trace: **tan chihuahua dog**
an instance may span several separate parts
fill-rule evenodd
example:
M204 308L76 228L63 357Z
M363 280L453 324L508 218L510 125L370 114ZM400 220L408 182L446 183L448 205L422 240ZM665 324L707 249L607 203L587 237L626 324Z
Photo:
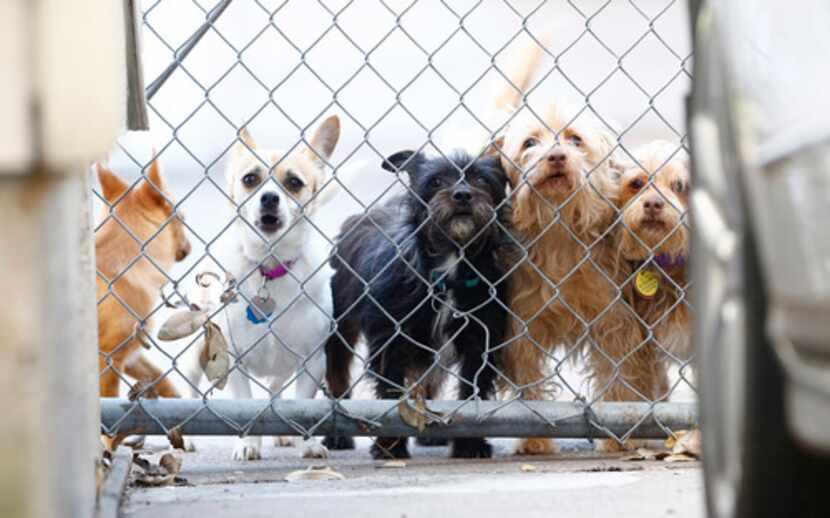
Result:
M96 232L96 249L99 355L100 395L106 397L118 397L120 377L124 374L149 385L152 392L162 397L179 397L177 390L155 365L141 355L137 324L143 321L145 330L162 287L167 280L163 272L168 272L175 262L183 260L192 250L181 220L172 204L157 162L153 161L144 179L132 189L117 174L99 165L97 170L103 196L110 207L104 207L101 220L112 214ZM142 255L142 244L147 257Z

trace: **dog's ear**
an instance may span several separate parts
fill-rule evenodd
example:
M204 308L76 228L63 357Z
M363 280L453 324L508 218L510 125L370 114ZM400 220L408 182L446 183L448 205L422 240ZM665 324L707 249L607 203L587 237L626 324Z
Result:
M233 147L233 152L235 157L244 157L252 150L256 150L256 143L246 127L242 127L239 131L238 138Z
M687 173L688 174L691 170L690 159L689 155L684 149L680 149L678 153L680 163Z
M406 172L412 177L417 172L421 164L426 160L423 153L410 150L404 150L393 154L384 159L381 166L384 169L391 172L397 172L401 171Z
M484 155L499 158L501 158L502 154L506 153L504 149L505 138L504 135L500 135L492 140L485 148L483 152Z
M102 194L107 202L112 203L122 196L127 190L129 186L116 173L97 163L95 165L101 189Z
M328 162L340 137L340 123L338 115L333 115L324 120L316 130L309 141L310 148L306 148L305 152L311 159L319 163Z
M634 163L626 159L621 152L616 152L607 158L608 169L610 178L615 182L619 182L626 170L632 168Z
M140 189L143 196L153 203L161 205L166 202L166 196L163 194L166 190L166 182L161 172L158 160L154 159L150 164L145 176L145 180L142 184Z

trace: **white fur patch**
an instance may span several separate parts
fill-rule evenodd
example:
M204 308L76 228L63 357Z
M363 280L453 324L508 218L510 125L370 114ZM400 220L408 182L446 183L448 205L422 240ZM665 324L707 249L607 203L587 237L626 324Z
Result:
M475 229L475 226L472 217L462 216L464 217L454 217L450 223L449 233L452 238L464 241L471 237Z

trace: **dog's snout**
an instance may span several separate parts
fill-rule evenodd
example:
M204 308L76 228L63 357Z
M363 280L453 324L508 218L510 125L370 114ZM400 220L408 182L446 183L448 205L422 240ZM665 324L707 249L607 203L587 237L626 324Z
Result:
M464 204L468 204L472 198L472 194L467 186L460 186L453 191L452 197L455 202Z
M555 166L564 166L567 160L566 154L561 151L552 151L547 157L548 162Z
M278 206L279 202L279 197L277 193L273 192L267 192L262 194L260 201L263 208L270 209L274 209Z
M656 196L651 197L647 198L643 201L643 207L647 215L653 216L660 214L665 204L663 200Z
M176 260L179 262L184 260L192 252L192 247L189 240L185 240L183 244L182 243L176 253Z

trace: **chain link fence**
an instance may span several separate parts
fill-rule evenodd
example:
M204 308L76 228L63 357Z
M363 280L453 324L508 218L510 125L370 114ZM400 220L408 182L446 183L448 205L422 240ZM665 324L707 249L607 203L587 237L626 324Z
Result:
M520 453L553 452L552 437L608 439L604 447L624 446L632 438L662 437L696 425L686 269L688 168L682 101L692 75L684 4L676 1L289 1L156 1L143 2L144 62L151 132L126 134L106 165L99 165L97 250L102 431L115 440L128 434L237 435L243 437L234 455L244 460L261 456L260 435L302 435L304 456L323 456L327 448L350 448L352 436L373 436L375 456L406 456L405 437L453 438L456 456L490 456L484 437L520 437Z

